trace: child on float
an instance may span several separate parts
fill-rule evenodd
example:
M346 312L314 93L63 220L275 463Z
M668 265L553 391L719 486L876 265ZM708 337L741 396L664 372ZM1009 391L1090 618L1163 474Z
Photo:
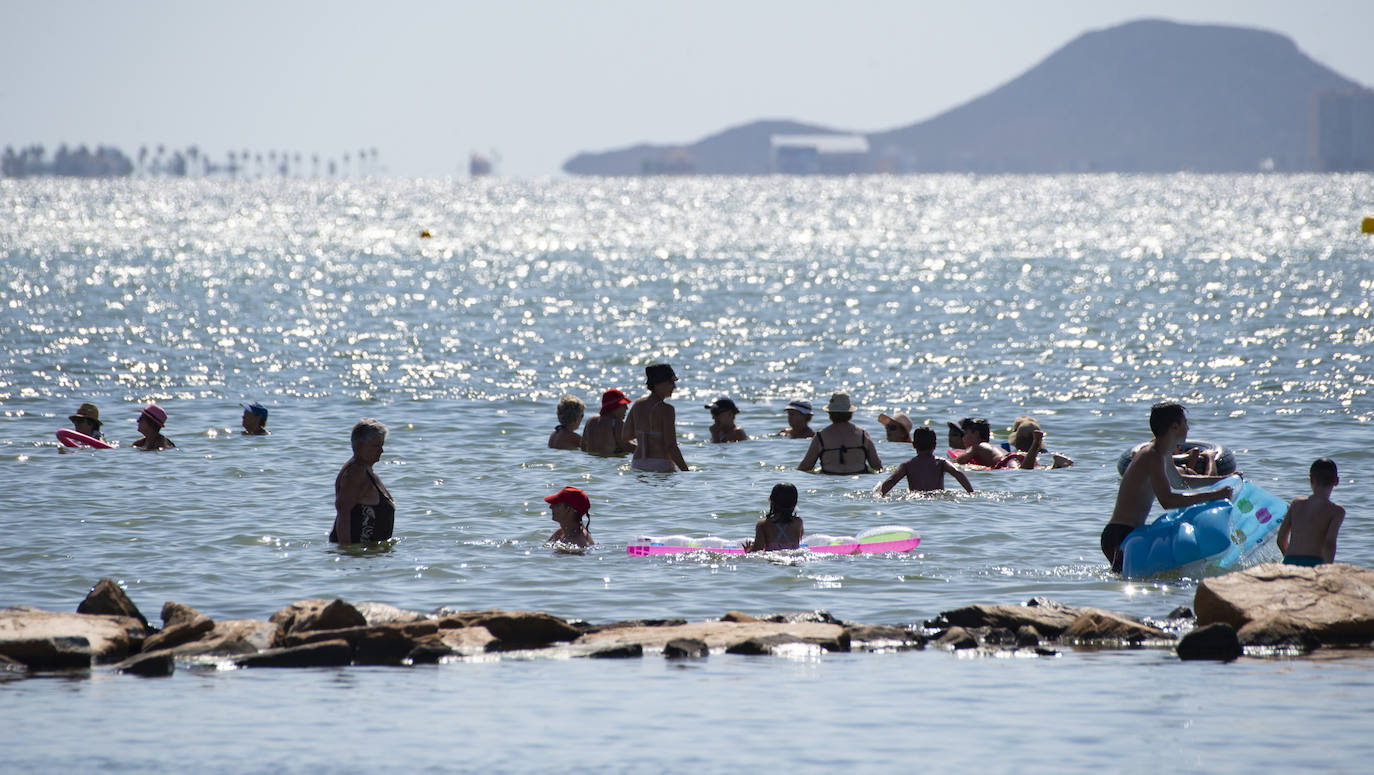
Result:
M165 411L154 403L150 403L139 414L137 427L142 437L132 444L133 447L149 451L154 451L175 448L175 444L161 432L167 421L167 415Z
M1020 467L1024 469L1036 468L1039 454L1048 453L1052 459L1051 468L1062 468L1072 466L1073 460L1061 454L1050 452L1043 447L1044 433L1036 420L1023 416L1016 419L1013 423L1009 446L1016 452L1021 454Z
M582 447L584 451L596 455L615 456L633 453L636 445L632 442L626 442L622 440L624 420L630 401L619 389L609 389L602 395L600 414L587 420L582 436Z
M711 414L714 423L709 427L712 443L727 443L747 440L747 434L735 424L739 411L735 403L729 397L722 397L705 407Z
M577 432L585 412L585 404L579 399L570 395L566 395L560 401L556 411L559 423L551 434L548 441L548 447L552 449L569 450L576 450L582 448L582 438Z
M556 544L560 543L580 547L585 547L595 544L589 529L590 519L588 515L590 508L590 499L584 491L575 487L569 486L552 495L545 496L544 500L551 505L552 520L560 526L548 539L546 543Z
M808 425L813 413L811 402L801 399L794 399L788 403L785 412L788 422L788 427L781 430L777 435L784 437L798 439L805 439L813 437L816 432Z
M961 420L962 444L964 451L955 458L955 463L977 465L992 469L1019 467L1025 456L1020 453L1008 453L991 444L991 426L987 419L979 417L971 417Z
M803 520L795 513L798 500L798 492L795 486L789 483L779 483L773 487L769 497L769 512L757 521L754 538L744 543L745 552L770 551L798 549L804 533Z
M913 431L912 445L916 451L916 455L898 466L891 476L882 483L880 490L884 496L905 477L910 491L917 492L940 491L944 489L944 476L947 472L954 477L969 494L974 491L967 476L947 459L935 457L934 453L937 443L936 433L929 426L922 426Z
M1277 545L1284 554L1284 564L1309 567L1334 562L1337 544L1337 536L1345 515L1345 509L1331 500L1331 494L1339 480L1336 463L1328 458L1319 458L1310 466L1309 479L1312 490L1312 496L1294 498L1289 507L1277 534Z

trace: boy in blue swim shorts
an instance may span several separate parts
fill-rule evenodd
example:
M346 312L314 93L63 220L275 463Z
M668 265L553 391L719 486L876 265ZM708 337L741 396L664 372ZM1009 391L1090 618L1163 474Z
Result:
M1284 565L1312 566L1334 562L1337 536L1345 515L1345 509L1331 501L1330 496L1339 479L1336 464L1328 458L1320 458L1310 466L1309 477L1313 495L1306 497L1298 497L1291 502L1277 535L1277 545L1284 554Z

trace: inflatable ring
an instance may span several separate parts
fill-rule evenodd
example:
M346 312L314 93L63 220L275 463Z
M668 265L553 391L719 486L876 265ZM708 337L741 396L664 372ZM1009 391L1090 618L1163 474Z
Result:
M1216 474L1220 476L1228 476L1236 472L1236 460L1233 452L1219 444L1203 441L1194 441L1190 440L1179 443L1174 454L1185 454L1195 447L1215 458L1217 467ZM1117 462L1118 475L1124 475L1126 468L1137 453L1147 442L1142 442L1129 448L1121 454Z

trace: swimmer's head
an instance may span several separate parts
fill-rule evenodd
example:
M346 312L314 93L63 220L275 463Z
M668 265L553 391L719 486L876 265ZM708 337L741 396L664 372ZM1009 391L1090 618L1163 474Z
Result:
M770 507L770 515L783 518L790 518L795 515L795 511L798 501L798 492L795 486L790 483L779 483L773 487L769 497Z
M1333 460L1326 458L1320 458L1313 462L1310 468L1310 480L1313 485L1324 487L1333 487L1338 484L1339 480L1337 467Z
M570 429L575 429L580 423L585 411L585 405L579 398L566 394L559 402L556 412L560 424Z
M960 426L965 436L973 434L974 439L978 442L990 442L991 434L990 424L987 419L979 417L972 417L961 420Z
M1181 421L1186 423L1186 413L1183 405L1173 402L1161 402L1152 406L1150 415L1149 424L1152 433L1157 437L1163 437L1174 424Z
M937 436L934 430L928 426L922 426L915 429L912 433L912 445L919 452L930 452L934 450L937 444Z
M1011 442L1015 449L1022 452L1029 452L1034 439L1034 432L1041 429L1034 419L1026 417L1019 419L1013 426Z

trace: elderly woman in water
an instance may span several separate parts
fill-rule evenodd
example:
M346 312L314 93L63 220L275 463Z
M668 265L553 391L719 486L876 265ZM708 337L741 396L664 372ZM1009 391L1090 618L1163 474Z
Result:
M810 472L818 462L823 473L841 475L861 474L881 471L883 466L872 440L868 433L851 422L855 409L847 393L834 393L825 409L832 424L813 435L806 454L797 469Z
M380 459L388 432L387 427L375 419L363 418L355 424L351 433L353 455L340 469L335 482L335 496L336 518L328 540L342 544L382 541L391 538L394 525L395 506L391 495L374 473L373 467Z

